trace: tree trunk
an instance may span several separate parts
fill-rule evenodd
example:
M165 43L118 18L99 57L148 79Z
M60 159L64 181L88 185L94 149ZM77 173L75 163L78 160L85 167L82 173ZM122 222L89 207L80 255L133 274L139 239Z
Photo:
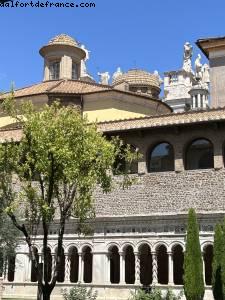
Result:
M42 286L41 288L41 285L38 285L38 287L37 300L50 300L50 297L52 290L50 287Z

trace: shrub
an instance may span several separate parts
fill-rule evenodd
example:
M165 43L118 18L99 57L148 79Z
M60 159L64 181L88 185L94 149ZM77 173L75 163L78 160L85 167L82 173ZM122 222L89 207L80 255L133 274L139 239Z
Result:
M67 289L63 289L62 292L63 298L66 300L96 300L97 296L97 291L93 292L92 288L89 288L89 289L78 284L79 285L68 290Z
M132 292L131 298L128 300L181 300L183 294L181 291L177 296L169 289L167 290L165 295L163 297L163 294L161 290L156 288L153 288L150 292L140 289L135 292Z

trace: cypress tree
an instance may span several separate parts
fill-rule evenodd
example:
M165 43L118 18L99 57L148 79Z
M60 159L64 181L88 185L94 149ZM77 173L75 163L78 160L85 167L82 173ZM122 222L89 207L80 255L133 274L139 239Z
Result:
M186 249L184 257L184 292L187 300L202 300L204 296L204 290L203 269L203 265L199 237L199 230L195 212L194 209L190 209L188 215L187 235L186 238Z
M217 224L215 228L214 239L213 261L212 272L212 285L213 293L215 300L224 300L223 285L223 283L222 278L223 280L222 271L222 267L224 259L223 257L224 253L223 248L224 250L223 240L224 242L224 233L221 225Z

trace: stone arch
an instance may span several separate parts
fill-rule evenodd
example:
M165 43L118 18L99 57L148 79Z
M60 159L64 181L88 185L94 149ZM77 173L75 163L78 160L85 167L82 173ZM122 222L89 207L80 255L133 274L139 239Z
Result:
M138 242L134 250L135 252L139 252L139 251L143 244L144 246L145 244L149 246L150 249L152 249L152 244L147 240L142 240Z
M120 250L120 245L116 242L111 242L106 245L106 249L107 253L114 247L117 247L119 252Z
M158 283L163 284L168 284L168 257L167 248L164 244L160 243L156 248L156 252L158 269Z
M109 248L109 253L108 253L110 261L110 282L113 283L118 284L120 281L120 259L119 250L118 246L114 245L111 245Z
M65 253L67 253L68 254L70 250L71 247L75 247L77 250L78 252L78 245L75 243L71 243L67 244L67 246L65 248Z
M135 248L135 247L133 243L129 242L126 242L122 244L124 245L121 246L121 252L125 252L126 248L129 246L131 246L134 252Z
M140 281L142 285L147 286L151 284L152 282L152 258L151 249L148 243L141 243L138 249L138 251L140 262Z
M37 267L35 261L31 260L31 282L37 282L38 278L37 274L38 272L38 266ZM35 246L33 246L33 252L36 259L38 265L39 265L39 259L38 248Z
M166 246L164 247L168 250L166 251L169 251L169 246L166 242L162 241L159 241L155 243L152 248L152 252L157 252L157 250L161 245Z
M177 285L183 285L183 277L184 271L183 267L184 261L184 257L183 248L181 244L175 243L172 248L173 264L173 274L174 284Z
M70 245L70 247L68 249L68 258L70 267L69 271L70 277L70 282L75 283L79 282L78 281L79 271L79 259L78 250L76 246L72 245Z
M214 148L213 143L209 139L202 137L193 140L189 142L186 146L184 150L184 161L185 169L187 170L204 169L213 168L214 166Z
M93 257L92 250L90 246L87 245L82 247L83 263L83 279L84 283L91 283L92 281L92 275L93 261Z
M213 244L209 243L206 243L203 248L203 255L204 263L205 275L204 273L205 279L205 284L207 285L211 285L212 283L212 271L213 253Z
M147 156L147 168L148 172L157 172L174 171L175 169L175 157L174 148L172 144L170 142L166 141L158 141L160 142L154 144L148 151Z
M135 261L134 248L130 245L125 245L127 246L122 249L124 249L125 263L125 280L126 284L134 284L135 280Z
M183 242L179 241L173 241L169 246L168 251L171 252L172 252L174 247L178 245L181 246L182 250L185 251L185 244Z
M93 245L90 243L87 242L83 243L80 247L79 249L78 247L78 252L83 253L86 248L88 247L92 250L90 251L93 252Z

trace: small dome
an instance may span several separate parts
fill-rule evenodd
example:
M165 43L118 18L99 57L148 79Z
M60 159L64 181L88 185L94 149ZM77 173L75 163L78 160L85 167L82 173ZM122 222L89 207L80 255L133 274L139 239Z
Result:
M133 69L115 78L112 83L114 86L120 84L124 82L128 83L129 85L144 86L150 86L158 88L160 88L160 82L159 77L154 74L141 70L137 69Z
M79 46L77 41L71 37L65 34L61 34L59 35L58 35L53 38L49 41L48 45L54 45L52 44L56 45L61 44L59 45L64 45L77 46L75 47Z

